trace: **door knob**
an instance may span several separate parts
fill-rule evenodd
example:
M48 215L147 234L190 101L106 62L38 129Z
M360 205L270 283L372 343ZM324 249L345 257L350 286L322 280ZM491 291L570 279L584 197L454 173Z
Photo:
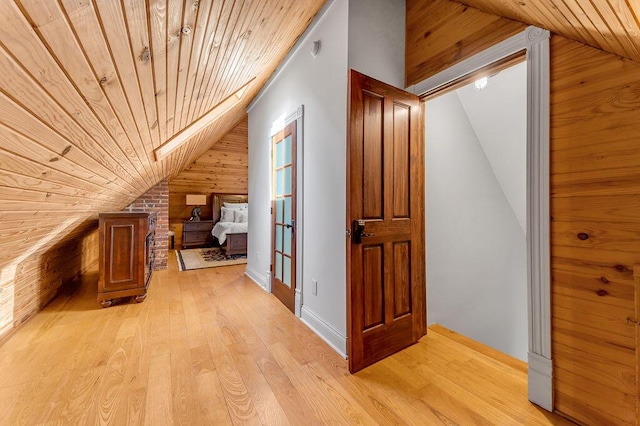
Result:
M354 220L352 225L353 231L353 235L352 242L355 244L362 244L362 238L374 236L376 234L370 233L365 233L365 220Z

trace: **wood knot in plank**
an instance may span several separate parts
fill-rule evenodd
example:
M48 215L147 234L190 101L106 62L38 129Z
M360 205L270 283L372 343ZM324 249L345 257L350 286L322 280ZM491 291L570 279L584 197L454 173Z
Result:
M102 77L99 81L99 82L101 85L105 85L106 84L108 80L106 76Z
M68 146L64 148L64 149L60 155L63 157L67 154L69 153L72 148L72 145L68 145Z
M189 35L191 33L192 29L189 25L187 25L183 27L181 31L183 33L181 34Z
M609 284L609 280L606 277L602 276L601 278L600 276L600 281L605 284Z
M596 294L601 297L609 295L609 294L606 290L602 289L598 289L600 290L596 291Z
M151 59L151 55L149 47L145 47L142 52L140 56L141 61L146 62L147 62Z
M583 241L589 239L589 234L582 232L577 234L577 238Z
M60 158L58 157L54 157L50 159L49 162L54 162L59 161Z
M622 265L619 264L614 267L615 270L619 272L628 272L630 271L626 266Z

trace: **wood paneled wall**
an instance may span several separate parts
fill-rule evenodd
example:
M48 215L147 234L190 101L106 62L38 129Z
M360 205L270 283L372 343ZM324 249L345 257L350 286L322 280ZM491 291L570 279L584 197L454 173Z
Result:
M407 0L406 25L406 58L405 63L406 85L409 86L437 73L454 64L522 31L527 26L523 24L480 11L465 5L447 0Z
M248 119L246 115L237 125L183 171L169 181L170 193L247 193L248 185Z
M552 348L554 363L556 409L583 422L593 424L635 424L636 387L635 326L626 320L634 317L633 265L640 262L640 142L640 64L611 55L556 35L551 42L551 165L552 321Z
M181 173L169 181L169 212L170 228L174 231L176 245L181 243L181 223L190 217L193 206L186 206L186 194L204 194L208 197L206 205L201 207L203 219L211 219L212 193L246 194L248 190L248 119L246 115L233 129Z
M627 322L627 317L634 316L633 265L640 262L640 122L640 64L601 51L554 34L551 41L551 146L552 352L554 367L555 406L557 411L587 424L635 424L636 395L635 326ZM491 17L454 2L439 0L408 0L407 5L407 68L408 84L413 84L480 50L504 39L510 34L504 28L524 28L523 23L506 24L504 18ZM464 50L470 40L476 40L475 48ZM475 17L472 21L462 20L465 15Z
M30 256L13 267L4 267L0 280L0 345L4 342L19 326L50 302L60 291L65 291L66 287L78 285L82 282L97 289L98 271L98 238L97 221L91 221L81 227L81 235L69 241L57 244L40 254Z

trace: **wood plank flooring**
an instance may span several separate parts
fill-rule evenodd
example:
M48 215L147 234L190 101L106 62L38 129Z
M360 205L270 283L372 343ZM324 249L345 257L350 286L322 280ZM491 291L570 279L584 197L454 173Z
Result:
M545 425L570 423L531 404L526 399L526 366L435 325L421 342L355 375L348 375L347 363L276 300L244 276L244 265L178 273L172 252L168 270L155 273L145 303L124 303L103 310L95 300L96 285L86 285L58 297L0 348L0 425L72 424L157 425L185 424L192 425L256 424L271 425L354 424L434 425L505 424Z

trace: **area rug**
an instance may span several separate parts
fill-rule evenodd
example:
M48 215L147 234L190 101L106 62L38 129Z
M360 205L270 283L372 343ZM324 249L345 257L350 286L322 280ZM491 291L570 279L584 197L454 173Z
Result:
M246 264L247 260L246 255L236 255L226 256L220 248L216 247L212 248L177 250L177 258L179 270L184 271L233 265L242 264Z

